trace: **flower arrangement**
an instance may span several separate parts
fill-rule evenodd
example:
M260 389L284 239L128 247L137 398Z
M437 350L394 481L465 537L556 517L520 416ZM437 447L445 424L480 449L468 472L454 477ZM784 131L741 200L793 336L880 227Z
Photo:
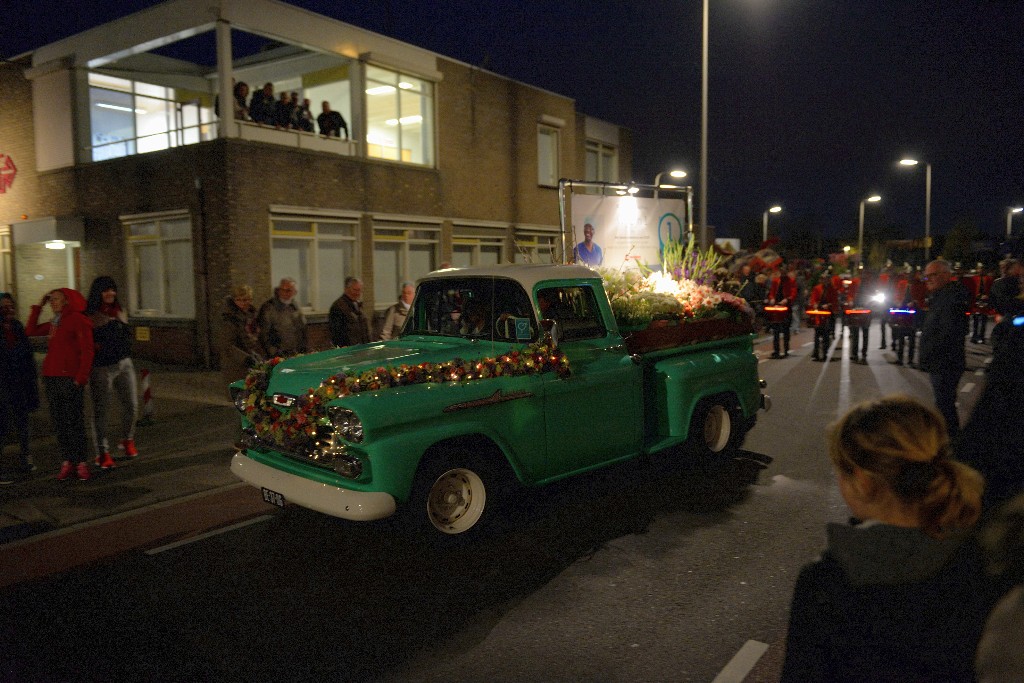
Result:
M653 320L671 320L686 321L721 318L745 322L753 319L753 311L744 299L715 289L714 284L714 271L721 259L710 249L705 255L696 248L692 234L685 248L681 243L671 242L663 248L662 271L638 270L619 271L607 269L599 269L615 318L621 328L646 328Z
M351 394L417 384L471 381L507 376L520 376L553 372L562 378L570 376L569 363L563 352L552 344L549 337L520 350L512 349L498 357L473 360L454 359L440 363L426 363L375 368L356 375L341 373L328 377L316 388L297 398L290 411L285 412L273 404L267 391L272 370L283 359L275 358L252 368L245 379L245 385L239 400L241 410L261 440L288 451L301 452L311 449L315 442L318 427L330 425L326 407L330 402Z

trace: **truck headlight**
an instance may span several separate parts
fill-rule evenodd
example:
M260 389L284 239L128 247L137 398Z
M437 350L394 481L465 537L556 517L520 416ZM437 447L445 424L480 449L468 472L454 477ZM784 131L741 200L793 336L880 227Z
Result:
M230 400L239 412L243 412L244 387L231 385L229 389Z
M363 427L361 422L357 415L352 411L348 409L339 407L331 407L328 412L329 418L335 429L337 434L347 441L354 443L361 443L363 440Z

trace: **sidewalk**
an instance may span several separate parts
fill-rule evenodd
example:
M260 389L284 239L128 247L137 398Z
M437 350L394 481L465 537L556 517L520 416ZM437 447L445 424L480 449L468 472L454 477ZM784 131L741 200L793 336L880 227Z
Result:
M105 471L95 467L92 461L96 454L88 454L93 477L87 481L55 479L61 462L45 404L31 416L32 452L37 470L26 478L0 488L0 544L146 507L157 503L236 484L238 480L229 472L229 463L239 431L238 415L229 401L221 373L138 362L137 371L150 370L153 419L137 426L136 442L140 455L130 461L118 451L111 451L118 465ZM5 442L0 463L6 473L17 462L18 448L11 433ZM120 417L120 408L114 400L111 410L112 425ZM86 403L87 419L91 406L87 395ZM140 416L142 405L140 382Z

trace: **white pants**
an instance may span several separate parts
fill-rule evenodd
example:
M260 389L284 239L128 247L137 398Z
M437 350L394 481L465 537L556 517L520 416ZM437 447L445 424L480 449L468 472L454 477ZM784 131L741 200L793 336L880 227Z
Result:
M93 439L95 451L98 455L109 451L109 444L107 436L108 422L108 411L111 395L116 393L122 408L120 440L134 439L136 421L138 410L138 390L134 366L130 358L126 358L116 363L104 366L94 367L91 372L89 383L93 406Z

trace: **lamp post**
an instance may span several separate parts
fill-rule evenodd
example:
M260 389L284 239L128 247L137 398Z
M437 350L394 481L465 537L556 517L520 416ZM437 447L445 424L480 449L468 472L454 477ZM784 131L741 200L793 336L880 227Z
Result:
M858 251L858 269L862 271L864 266L863 259L863 233L864 227L865 205L866 202L876 203L882 199L879 195L874 195L861 200L859 207Z
M782 211L782 207L777 205L771 207L763 212L763 233L762 242L766 242L768 233L768 217L769 213L778 213Z
M925 200L925 238L924 255L926 264L930 259L930 215L931 193L931 167L930 163L926 163ZM911 158L900 159L899 164L903 166L914 166L918 165L919 161Z
M703 4L702 27L702 49L701 140L700 163L699 196L699 245L702 249L707 247L707 169L708 127L707 123L708 109L708 64L709 4L710 0L704 0Z
M660 172L655 176L654 187L655 185L654 198L658 199L658 189L676 189L678 186L670 184L663 187L661 184L661 177L667 173L671 178L680 179L686 177L687 173L680 169L672 169L674 170Z
M1012 215L1019 213L1024 212L1024 207L1014 207L1007 210L1006 221L1006 238L1010 240L1011 234Z

